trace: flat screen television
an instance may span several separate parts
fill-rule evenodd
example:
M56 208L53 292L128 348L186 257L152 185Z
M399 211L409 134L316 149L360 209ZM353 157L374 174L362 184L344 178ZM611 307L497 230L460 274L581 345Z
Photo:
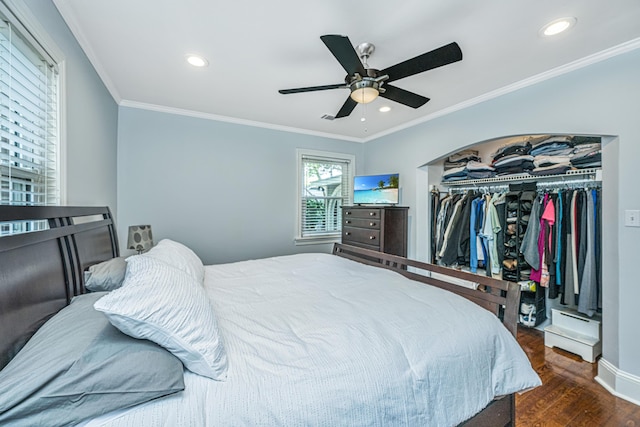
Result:
M391 174L384 174L356 176L354 179L353 204L367 205L384 204L386 205L399 203L399 173L393 173Z

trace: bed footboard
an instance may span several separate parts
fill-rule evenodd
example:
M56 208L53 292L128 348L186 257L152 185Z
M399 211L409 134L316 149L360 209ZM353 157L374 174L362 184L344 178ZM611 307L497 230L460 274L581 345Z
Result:
M451 291L472 301L493 313L501 319L503 324L515 337L517 333L518 314L520 297L520 287L515 283L501 280L409 259L358 247L335 243L333 250L333 254L370 265L377 266L395 271L413 280L439 287Z
M411 279L448 290L464 297L474 302L498 316L504 325L515 337L517 333L518 314L520 295L520 288L516 283L491 278L388 254L348 245L340 244L334 244L333 254L359 262L395 271ZM506 427L515 425L515 398L513 394L495 399L477 415L460 425L465 427L484 426Z

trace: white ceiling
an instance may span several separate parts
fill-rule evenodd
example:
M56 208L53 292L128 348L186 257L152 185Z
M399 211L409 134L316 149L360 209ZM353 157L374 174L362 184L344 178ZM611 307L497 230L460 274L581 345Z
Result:
M484 0L406 0L399 2L375 0L270 1L250 0L215 1L195 0L53 0L115 100L119 104L357 141L366 141L552 76L640 46L640 0ZM349 117L330 121L320 117L336 114L348 96L348 89L281 95L279 89L342 83L346 73L319 38L325 34L346 34L354 45L370 41L377 49L368 62L370 67L382 69L454 41L460 45L464 56L462 61L393 82L395 86L429 97L431 101L416 110L381 98L366 106L359 104ZM577 24L568 32L550 39L539 36L539 29L549 21L566 16L577 17ZM197 53L207 58L210 66L198 70L185 62L186 53ZM384 104L393 108L388 114L377 111Z

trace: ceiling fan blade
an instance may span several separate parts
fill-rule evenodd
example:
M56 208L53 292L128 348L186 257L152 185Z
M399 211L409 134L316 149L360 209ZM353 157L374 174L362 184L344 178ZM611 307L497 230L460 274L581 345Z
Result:
M336 119L339 118L345 117L350 115L351 113L355 108L357 104L357 102L355 101L349 96L335 117Z
M388 82L394 81L445 65L462 60L462 52L459 46L456 42L452 43L402 62L380 71L377 75L389 75Z
M317 91L334 89L343 88L349 88L344 82L339 84L335 84L318 86L287 89L277 91L281 94L287 94Z
M349 76L353 76L356 72L362 76L366 76L368 74L348 37L339 35L324 35L320 38L345 70Z
M385 93L380 93L380 96L385 98L408 106L414 108L418 108L420 107L430 100L430 99L417 94L388 84L384 84Z

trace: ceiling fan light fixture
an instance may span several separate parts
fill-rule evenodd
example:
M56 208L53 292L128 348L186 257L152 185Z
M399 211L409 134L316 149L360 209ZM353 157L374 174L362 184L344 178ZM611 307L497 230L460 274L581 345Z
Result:
M373 101L377 98L379 94L378 90L371 87L362 87L364 88L359 88L351 92L351 98L356 102L365 104Z
M350 96L353 100L359 103L365 104L369 103L373 101L378 97L379 93L379 83L372 79L365 79L353 82L350 86L351 90Z
M554 36L561 33L566 31L575 25L578 20L574 17L564 17L552 21L547 24L541 28L540 33L542 36L547 37Z

